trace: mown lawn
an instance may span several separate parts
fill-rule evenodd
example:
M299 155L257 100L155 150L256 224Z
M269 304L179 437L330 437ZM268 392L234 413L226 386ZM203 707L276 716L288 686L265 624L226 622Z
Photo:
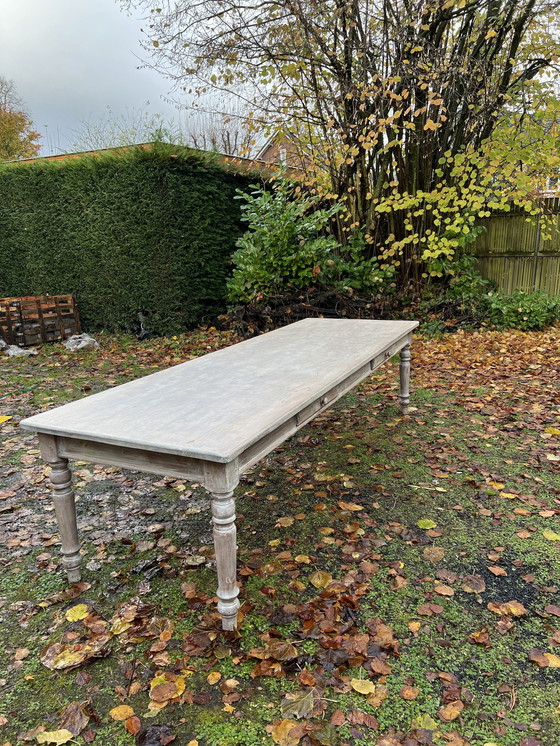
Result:
M559 327L540 333L498 332L460 333L437 340L416 339L413 350L411 414L403 418L397 404L397 359L259 464L237 488L242 619L238 634L220 632L214 605L215 584L208 499L201 485L82 463L75 464L77 504L85 557L83 583L68 590L60 566L55 520L47 489L48 470L40 460L36 440L16 426L26 416L237 341L234 335L209 329L170 339L144 341L101 336L101 351L68 354L61 345L44 346L36 358L0 358L0 417L1 468L0 473L0 745L34 743L164 744L218 746L370 744L380 746L431 744L458 746L557 746L560 742L560 331Z

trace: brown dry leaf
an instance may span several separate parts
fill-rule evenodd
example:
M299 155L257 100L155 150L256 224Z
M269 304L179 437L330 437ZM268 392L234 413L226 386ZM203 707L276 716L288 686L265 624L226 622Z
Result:
M439 584L434 587L434 591L439 595L450 597L454 595L454 590L448 585L443 584Z
M300 737L295 737L290 735L290 731L297 727L298 723L292 720L284 719L282 721L278 721L273 724L271 732L272 741L279 746L297 746L300 740Z
M365 508L355 503L348 502L342 501L338 501L338 506L343 510L354 512L361 511Z
M560 617L560 606L554 605L547 605L544 609L544 611L553 615L558 616Z
M134 712L133 708L128 705L120 705L110 710L109 715L112 719L118 721L124 721L133 716Z
M368 680L356 679L354 678L350 680L350 684L353 689L359 693L367 695L375 694L376 686L372 681Z
M517 532L516 533L517 536L522 539L527 539L531 537L532 536L531 532L528 531L524 529Z
M332 714L330 718L330 721L333 725L338 726L343 725L346 721L346 717L340 709L336 709Z
M126 729L130 734L135 735L140 731L141 727L141 722L139 718L135 715L134 715L126 719L124 723Z
M186 686L184 677L170 672L166 672L154 677L150 683L150 698L153 702L161 704L181 695L184 691Z
M442 721L446 722L450 722L456 719L460 715L464 708L464 703L459 700L455 700L444 706L440 708L438 712L438 716Z
M31 651L27 648L17 648L14 657L15 662L16 661L21 661L25 659L29 656L30 652Z
M185 582L181 584L181 590L183 595L186 599L193 598L196 594L197 586L195 582L189 582Z
M65 707L60 716L60 727L68 730L75 736L79 735L85 728L89 721L90 717L80 703L75 701L70 703Z
M374 657L369 660L369 667L373 673L380 675L388 675L392 672L392 668L386 663L378 658Z
M403 686L399 692L399 694L404 700L411 701L416 700L420 692L419 688L412 686Z
M465 592L470 593L481 593L485 591L486 587L484 579L478 575L469 575L464 577L462 588Z
M444 558L445 554L445 550L441 547L433 546L429 546L424 548L423 553L424 558L431 562L436 563L440 561Z
M282 661L291 660L297 657L298 653L294 645L288 642L280 640L271 640L266 643L264 650L267 658L272 658L278 661Z
M303 669L299 674L297 678L299 683L304 686L315 686L316 682L315 676L310 672L307 669Z
M387 698L389 694L389 691L387 686L383 684L377 684L374 694L367 696L367 702L373 707L379 707Z
M529 659L538 664L542 668L560 668L560 657L554 654L548 653L542 653L539 649L535 648L528 652Z
M324 571L316 571L311 573L309 577L309 582L315 587L319 589L325 588L331 583L333 579L331 574Z
M499 615L519 617L526 615L527 611L521 603L514 601L509 601L504 603L494 602L489 602L487 605L488 610Z
M310 717L313 711L315 690L312 689L303 691L290 692L286 694L280 706L281 714L286 717L304 718Z
M489 644L490 640L489 639L488 628L484 626L480 631L474 632L469 636L469 641L479 644L483 644L485 645Z
M506 570L499 566L488 566L487 568L489 572L496 576L507 576L507 574Z

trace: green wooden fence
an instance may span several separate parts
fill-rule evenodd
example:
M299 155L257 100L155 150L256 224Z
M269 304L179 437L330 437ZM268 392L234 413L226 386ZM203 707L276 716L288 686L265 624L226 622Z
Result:
M479 223L487 229L479 235L473 246L473 252L477 257L478 269L484 277L495 281L503 292L543 290L553 294L560 294L560 197L544 199L544 212L547 216L528 221L525 215L516 212L495 214L488 218L480 219Z

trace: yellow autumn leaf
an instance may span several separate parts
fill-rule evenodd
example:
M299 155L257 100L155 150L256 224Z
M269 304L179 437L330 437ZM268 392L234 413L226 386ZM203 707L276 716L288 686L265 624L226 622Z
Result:
M552 435L556 436L560 436L560 429L555 427L550 426L545 428L545 432ZM0 418L0 421L3 421L3 418Z
M435 130L442 126L440 125L442 124L437 123L430 119L428 119L424 125L423 129L426 130Z
M74 606L67 610L65 615L67 620L71 622L78 621L83 619L88 616L89 612L89 607L85 604L79 604Z
M376 688L374 683L369 680L355 679L351 679L350 683L352 688L359 693L368 695L374 693Z
M4 422L8 421L12 419L12 416L0 416L0 424Z
M128 705L120 705L110 710L109 715L111 718L117 721L124 721L133 716L134 712L133 708Z
M287 527L291 526L294 522L294 518L290 516L285 516L287 517L282 517L278 519L276 523L275 528L282 527Z
M546 659L548 663L548 667L553 668L560 668L560 657L554 654L548 653L544 653L543 655Z
M279 746L296 746L299 742L300 738L291 736L289 732L298 726L297 722L287 719L283 719L282 721L278 721L272 725L271 735L273 742Z
M329 585L333 578L330 574L324 571L314 571L309 577L309 582L314 586L319 589L325 588Z
M544 538L551 541L560 541L560 534L557 533L550 529L544 529L543 534Z
M422 529L431 529L436 527L438 525L433 520L427 519L419 519L421 520L417 521L417 526Z
M47 731L37 734L36 739L37 743L42 744L54 744L58 745L67 743L74 738L73 734L66 729L59 729L61 730L47 732Z
M207 682L211 685L212 685L216 684L220 680L222 676L221 673L217 672L210 672L207 677Z
M420 729L429 730L437 730L438 724L431 716L427 714L423 714L413 719L411 727Z
M493 480L489 480L488 483L491 487L497 490L501 490L505 487L505 483L499 482Z

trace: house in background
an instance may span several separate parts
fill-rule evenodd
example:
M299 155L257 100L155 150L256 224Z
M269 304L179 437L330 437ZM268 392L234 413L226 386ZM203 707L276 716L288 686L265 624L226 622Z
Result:
M284 166L299 170L304 170L306 165L306 159L299 154L296 144L285 135L276 134L269 137L255 155L255 160L270 165Z

